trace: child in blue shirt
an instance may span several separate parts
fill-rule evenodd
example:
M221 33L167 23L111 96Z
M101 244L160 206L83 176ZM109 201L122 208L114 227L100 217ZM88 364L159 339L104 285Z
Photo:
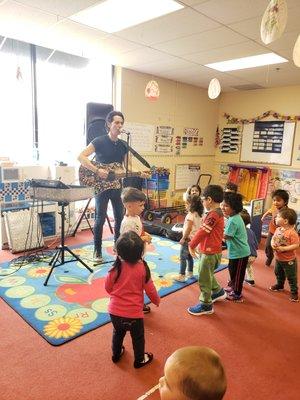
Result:
M228 219L225 228L224 235L227 245L228 257L229 261L228 265L230 280L228 286L225 290L227 293L227 299L236 302L243 302L242 291L246 268L250 251L245 225L242 218L239 213L243 210L242 195L230 192L225 192L223 202L221 206L224 216Z

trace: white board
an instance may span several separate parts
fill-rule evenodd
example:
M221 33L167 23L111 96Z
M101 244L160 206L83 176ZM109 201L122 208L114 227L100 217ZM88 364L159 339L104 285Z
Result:
M244 125L241 150L240 161L257 162L265 164L268 163L286 165L291 165L292 152L295 127L295 122L271 121L258 121L255 123Z
M196 184L200 175L200 165L198 164L179 164L175 166L175 190L185 190L190 186Z
M136 151L142 154L154 154L154 141L155 127L154 125L138 123L125 122L124 127L126 131L130 132L130 146ZM122 139L126 141L126 136L122 135Z

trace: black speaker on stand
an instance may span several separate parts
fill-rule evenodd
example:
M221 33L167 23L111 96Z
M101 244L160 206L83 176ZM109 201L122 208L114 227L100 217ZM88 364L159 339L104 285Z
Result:
M111 104L97 103L87 103L86 112L86 145L88 145L91 141L97 137L107 134L107 132L105 120L107 115L113 110L113 106Z

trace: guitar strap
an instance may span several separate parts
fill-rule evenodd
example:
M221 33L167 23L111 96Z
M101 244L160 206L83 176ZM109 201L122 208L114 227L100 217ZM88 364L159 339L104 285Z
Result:
M130 146L127 143L127 142L122 139L119 139L124 146L125 146L126 150L130 151L134 157L136 157L145 167L150 169L151 167L149 163L137 152Z

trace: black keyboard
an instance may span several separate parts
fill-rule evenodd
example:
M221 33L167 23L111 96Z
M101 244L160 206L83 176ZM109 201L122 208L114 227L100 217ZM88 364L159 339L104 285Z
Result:
M33 179L29 181L31 187L39 188L40 187L46 188L61 189L69 189L69 186L59 180L55 180L37 179Z

